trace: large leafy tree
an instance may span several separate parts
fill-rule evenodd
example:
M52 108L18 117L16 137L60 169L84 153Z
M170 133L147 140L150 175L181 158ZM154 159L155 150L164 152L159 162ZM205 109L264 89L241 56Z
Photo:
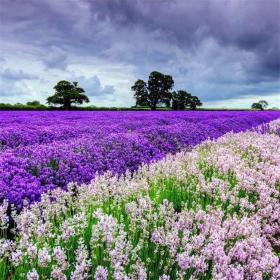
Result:
M57 83L54 87L55 91L55 93L47 98L47 103L49 104L58 105L62 105L63 108L67 110L71 109L72 105L75 104L83 104L84 102L89 103L89 98L83 93L85 92L83 88L79 87L77 82L71 82L63 80Z
M174 91L172 94L172 109L177 110L184 110L189 103L190 102L191 94L186 92L187 91L181 90L177 90L179 91Z
M136 106L142 106L144 107L149 106L149 96L148 92L147 85L144 81L139 79L135 83L131 88L135 93L134 92L134 97L136 100Z
M136 105L149 106L152 110L156 109L157 105L160 103L164 103L168 107L170 107L171 97L172 99L172 93L171 91L173 87L174 83L173 78L169 75L165 75L156 71L152 71L149 76L148 82L146 83L142 80L137 80L131 88L134 92L134 96L136 100Z
M172 93L171 91L174 85L174 81L171 75L165 75L159 72L155 71L154 71L150 73L148 82L149 100L151 109L156 109L157 104L160 102L165 103L167 107L170 107L171 97L172 97Z

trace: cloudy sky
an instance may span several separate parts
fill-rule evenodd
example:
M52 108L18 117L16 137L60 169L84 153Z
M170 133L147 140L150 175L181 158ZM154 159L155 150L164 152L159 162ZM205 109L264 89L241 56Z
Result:
M146 80L151 71L156 70L172 75L175 81L175 89L184 89L200 97L204 104L209 107L248 107L251 103L261 99L268 100L271 107L280 105L280 0L58 0L0 0L0 102L24 102L36 99L45 102L46 97L53 93L53 84L62 79L77 81L85 89L93 104L100 106L130 106L134 103L130 89L134 81L139 78Z

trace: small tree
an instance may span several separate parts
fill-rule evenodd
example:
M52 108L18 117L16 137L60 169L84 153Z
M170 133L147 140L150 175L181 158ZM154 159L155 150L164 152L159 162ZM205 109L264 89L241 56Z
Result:
M196 96L191 96L188 101L188 105L190 106L191 110L196 110L196 109L198 106L202 106L203 105L199 98Z
M179 91L174 91L172 94L172 109L177 110L184 110L189 102L190 98L191 98L191 94L190 94L183 90L177 90Z
M265 100L261 100L257 102L252 104L251 108L253 109L262 110L266 109L268 106L268 102Z
M50 104L58 105L62 105L62 109L63 108L67 110L71 109L73 103L74 104L83 104L84 102L89 103L89 98L83 93L85 92L83 88L79 87L77 82L71 82L73 83L63 80L61 81L60 81L54 86L55 92L53 95L47 98L47 103Z
M251 107L252 109L259 110L263 110L263 108L262 104L261 104L258 102L254 103L253 103Z

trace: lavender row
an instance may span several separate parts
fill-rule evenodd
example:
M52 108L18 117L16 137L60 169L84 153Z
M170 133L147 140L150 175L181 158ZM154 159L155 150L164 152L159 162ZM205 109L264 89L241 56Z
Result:
M209 138L214 139L230 131L238 132L246 130L280 117L280 112L30 112L2 112L0 123L0 200L6 199L21 209L24 201L31 202L39 200L42 193L58 187L65 188L69 182L88 183L98 173L102 174L108 170L116 174L121 174L128 170L133 172L142 164L146 164L163 158L167 153L175 153L183 149L188 149Z
M152 279L159 280L211 279L251 280L280 279L280 245L279 241L280 229L280 144L278 132L280 127L280 120L271 122L270 129L240 133L230 133L214 141L205 141L189 152L181 152L149 165L145 165L132 175L117 177L108 173L80 186L68 184L68 192L57 189L42 196L42 201L33 204L17 214L13 213L16 225L13 229L15 236L14 240L7 239L9 214L7 201L0 208L0 279L23 279L32 280L47 279L144 280Z

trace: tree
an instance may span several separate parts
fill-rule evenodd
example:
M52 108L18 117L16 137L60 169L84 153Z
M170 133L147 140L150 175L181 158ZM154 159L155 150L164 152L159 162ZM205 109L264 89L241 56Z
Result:
M262 110L266 109L268 106L268 102L265 100L261 100L257 102L252 104L251 108L253 109Z
M170 107L170 103L172 95L171 91L173 87L174 83L174 82L173 78L169 75L165 75L159 72L155 71L154 71L150 73L148 83L149 99L149 103L152 110L156 109L156 107L159 102L165 103L167 107Z
M136 106L149 106L148 92L147 85L143 80L137 80L133 86L131 88L135 93L134 92L134 97L136 100Z
M191 94L190 94L183 90L177 90L179 91L174 91L172 94L172 109L177 110L184 110L188 104L191 97Z
M148 83L146 83L142 80L137 80L131 88L134 92L134 96L136 100L136 105L143 106L149 106L152 110L156 109L157 105L160 103L164 103L168 107L170 107L171 97L172 99L172 93L171 91L174 84L173 78L169 75L165 75L156 71L150 72Z
M25 104L28 106L30 106L37 107L41 105L39 101L35 100L34 101L30 101Z
M71 109L73 103L74 104L83 104L84 102L89 103L89 98L83 93L85 92L83 88L79 87L77 82L71 82L73 83L63 80L61 81L60 81L54 86L55 92L53 95L47 98L47 103L50 104L58 105L62 105L62 109L63 108L67 110Z
M266 109L268 106L268 102L265 100L261 100L257 102L260 104L261 104L263 109Z
M203 105L199 98L196 96L191 96L189 100L188 101L189 103L188 104L192 110L195 110L198 106L202 106Z
M258 101L257 103L253 103L251 107L253 109L259 110L263 110L263 108L262 103L261 105Z

